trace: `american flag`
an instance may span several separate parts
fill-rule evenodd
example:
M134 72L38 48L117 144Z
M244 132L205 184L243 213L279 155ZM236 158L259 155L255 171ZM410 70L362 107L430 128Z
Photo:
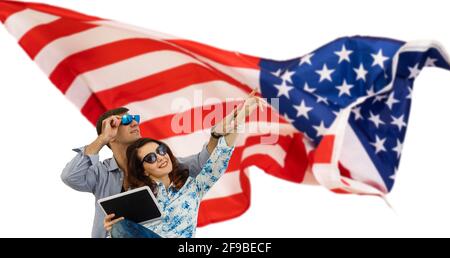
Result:
M203 119L213 112L212 106L224 106L232 99L244 98L253 88L259 89L260 95L270 103L256 120L260 130L256 133L245 133L240 137L226 173L211 190L201 204L198 221L199 226L232 218L243 214L250 206L251 192L248 170L253 165L274 176L298 183L319 184L335 192L384 196L392 189L399 163L408 122L413 83L423 66L433 66L450 69L450 59L439 43L430 41L404 42L391 39L354 36L337 39L301 57L285 61L270 60L216 48L196 42L45 4L8 1L0 1L0 18L6 28L55 85L80 111L93 125L102 112L122 105L142 116L141 135L162 140L169 144L179 157L197 153L202 144L208 140L210 124L206 126L192 122L190 132L175 132L170 124L178 114L199 114ZM188 99L191 105L175 112L169 103L178 98ZM198 91L206 99L215 99L218 101L195 105ZM267 145L263 139L276 134L275 141Z

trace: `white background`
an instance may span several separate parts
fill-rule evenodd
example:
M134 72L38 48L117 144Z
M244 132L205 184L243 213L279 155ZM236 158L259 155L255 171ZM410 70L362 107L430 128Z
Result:
M389 209L382 200L377 198L334 194L321 187L300 185L274 178L255 168L251 171L252 191L252 205L245 214L235 219L198 229L196 237L255 237L396 236L450 236L450 215L449 190L450 173L448 144L450 81L450 72L432 68L424 70L416 80L410 119L397 179L393 192L388 197L395 210ZM356 35L384 36L403 40L434 39L450 50L449 17L445 1L307 1L218 1L99 1L85 0L71 1L53 0L43 2L73 9L88 14L120 21L227 49L257 56L282 60L300 56L338 37ZM96 136L94 128L58 90L29 58L1 25L0 32L0 147L0 237L90 237L95 200L90 194L77 192L64 185L60 180L60 171L74 155L71 148L90 143ZM110 153L102 152L102 158L110 157Z

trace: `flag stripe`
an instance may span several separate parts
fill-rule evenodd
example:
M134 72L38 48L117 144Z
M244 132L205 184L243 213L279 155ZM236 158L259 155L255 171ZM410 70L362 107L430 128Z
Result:
M221 64L235 67L244 68L259 69L259 58L243 54L237 52L233 52L220 49L204 44L187 40L177 39L172 39L168 42L172 42L198 55L207 57L212 60Z
M169 138L161 139L170 146L174 154L179 157L184 157L200 151L200 145L196 148L186 148L186 146L192 146L191 142L206 143L210 137L210 129L203 129L205 130L200 130L187 135L177 135ZM288 149L292 150L295 145L291 143L296 142L296 137L299 133L289 124L280 124L277 126L281 129L277 132L279 137L278 143L286 141L288 142L282 144L282 146L286 146L286 152ZM261 137L264 137L269 134L267 129L266 131L261 130L261 132L251 133L245 133L239 136L236 140L235 146L238 147L251 144L252 141L256 141L260 143ZM295 150L300 157L306 151L296 150ZM258 125L264 125L265 123L261 122L257 122ZM271 124L267 125L267 127L276 126ZM255 137L255 140L252 140L250 137ZM275 133L271 133L276 137ZM252 123L257 123L255 122L249 122ZM295 139L290 139L293 137Z
M213 223L237 217L243 213L249 208L250 204L250 190L244 191L243 193L230 196L222 198L218 198L209 200L205 200L200 203L200 206L198 218L198 226L201 227Z
M259 64L260 58L232 51L228 51L190 40L180 39L177 37L159 32L115 21L105 20L101 20L99 21L93 21L89 23L100 25L111 26L119 29L123 29L146 35L152 35L156 39L163 40L170 42L195 55L208 57L210 59L222 64L239 68L244 68L259 69Z
M351 171L351 177L357 180L365 183L375 187L382 191L387 193L387 187L382 178L375 167L372 162L369 162L370 158L364 148L361 144L356 135L352 126L348 126L347 130L346 130L344 139L344 143L343 143L346 147L345 151L342 151L339 159L343 165Z
M77 77L85 73L129 58L158 50L176 50L176 48L163 42L141 38L133 38L129 39L120 40L102 45L79 52L69 56L59 63L50 76L51 81L56 84L61 91L65 93L69 87Z
M83 31L84 31L92 28L96 26L91 24L86 23L82 23L70 19L60 18L56 20L44 25L35 25L31 30L30 28L22 38L21 36L19 43L33 60L35 57L46 45L55 40L62 37L67 36ZM42 37L43 34L46 37Z
M1 22L5 24L6 27L6 20L12 15L25 9L26 9L26 6L22 5L18 5L15 3L9 3L5 1L1 1L0 4L0 18Z
M5 26L8 30L18 41L27 33L34 28L43 24L50 23L60 18L56 16L28 9L23 10L15 13L10 16L5 22Z
M0 1L0 10L6 9L5 17L3 17L3 13L1 13L3 18L14 13L27 8L32 9L36 11L40 11L40 12L72 19L82 21L90 21L101 20L101 18L93 16L87 15L71 10L64 8L38 3L33 3L13 1Z
M219 77L213 72L198 64L187 64L130 82L121 85L114 88L96 93L96 96L101 99L108 106L123 106L135 102L147 99L161 96L165 98L178 97L186 97L189 103L194 103L196 97L200 97L204 100L209 97L213 97L223 99L225 96L229 98L238 97L243 97L250 92L251 89L227 77ZM230 95L224 95L225 90L232 89ZM202 93L201 90L212 90L212 93ZM168 78L180 78L170 82Z
M41 68L45 74L50 75L59 63L69 56L76 53L99 46L121 40L140 37L140 35L135 33L123 31L119 31L113 28L101 27L95 27L93 28L64 37L55 40L46 45L35 57L35 61Z
M178 119L177 114L176 114L165 117L159 118L142 123L140 127L141 129L141 134L157 139L163 139L178 135L183 136L205 128L209 128L210 121L205 118L196 122L192 120L184 119L186 120ZM294 127L286 124L277 123L276 121L271 121L268 119L252 119L252 123L246 124L244 129L253 133L254 132L274 133L284 129L282 126L287 125L288 130ZM199 112L188 112L192 114L194 119L197 115L199 117L207 112L198 108ZM264 120L268 120L268 123L264 123ZM182 126L177 126L183 122ZM246 120L249 121L250 117Z

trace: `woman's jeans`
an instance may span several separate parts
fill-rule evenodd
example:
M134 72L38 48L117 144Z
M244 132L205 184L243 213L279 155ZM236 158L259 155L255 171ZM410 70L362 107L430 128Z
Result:
M124 219L116 223L112 226L111 233L111 237L114 238L160 238L162 237L155 233L151 230L141 225L129 220Z

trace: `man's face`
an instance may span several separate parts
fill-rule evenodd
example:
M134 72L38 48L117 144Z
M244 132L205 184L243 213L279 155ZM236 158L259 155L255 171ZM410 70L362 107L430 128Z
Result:
M126 113L119 115L120 119L120 125L118 129L117 135L114 140L118 143L126 144L130 144L142 137L141 136L138 122L137 121L133 119L131 123L127 125L123 125L121 122L124 115L129 113Z

